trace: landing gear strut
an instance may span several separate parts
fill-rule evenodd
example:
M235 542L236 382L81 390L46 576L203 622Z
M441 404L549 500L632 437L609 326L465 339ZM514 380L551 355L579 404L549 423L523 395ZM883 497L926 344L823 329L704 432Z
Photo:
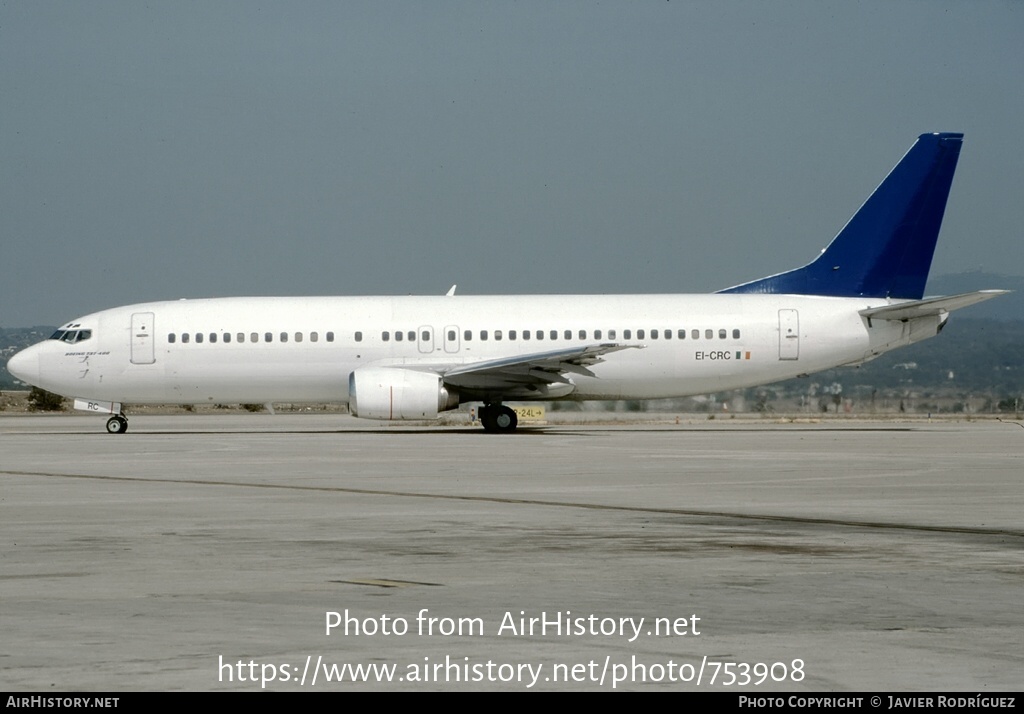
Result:
M122 415L121 414L110 417L106 424L106 430L112 434L117 434L126 433L128 426L128 420Z
M480 408L478 414L485 431L495 433L510 433L516 429L518 420L516 414L511 408L498 404L486 404Z

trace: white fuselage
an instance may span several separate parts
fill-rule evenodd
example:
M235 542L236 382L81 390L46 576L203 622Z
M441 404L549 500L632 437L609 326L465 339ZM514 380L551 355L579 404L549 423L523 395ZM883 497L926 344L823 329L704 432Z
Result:
M935 335L945 315L902 322L865 319L858 310L889 304L887 300L784 295L716 294L708 295L646 295L228 298L155 302L110 309L79 318L61 329L90 330L88 338L72 344L51 338L19 354L18 370L29 382L68 397L140 404L348 402L350 373L366 366L397 366L443 373L462 365L577 346L611 343L633 347L605 355L604 361L570 377L561 392L538 393L534 398L601 399L642 399L685 396L768 383L845 364L862 362L887 350ZM529 394L497 395L497 399L529 399ZM471 401L482 396L465 389L461 401Z

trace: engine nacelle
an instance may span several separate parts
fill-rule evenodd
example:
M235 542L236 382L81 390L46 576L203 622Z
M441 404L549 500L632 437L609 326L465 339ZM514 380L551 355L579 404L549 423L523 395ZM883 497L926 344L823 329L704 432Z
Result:
M352 415L362 418L388 420L435 419L439 412L457 407L459 403L457 390L446 388L438 374L401 368L370 368L359 368L349 375L349 408Z

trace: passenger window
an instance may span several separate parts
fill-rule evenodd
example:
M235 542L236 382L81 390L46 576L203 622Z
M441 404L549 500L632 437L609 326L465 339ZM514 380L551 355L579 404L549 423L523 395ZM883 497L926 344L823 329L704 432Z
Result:
M175 333L169 333L168 336L168 342L172 344L174 344L176 340L176 336Z
M557 330L550 330L549 332L549 336L551 340L556 340L558 339L558 335Z
M280 335L280 340L283 344L284 343L288 342L289 337L287 332L281 332Z
M677 332L677 337L682 340L686 338L686 330L684 329L679 329Z
M610 329L608 333L609 340L610 339L616 339L616 334L617 334L615 329Z
M740 337L740 330L738 329L733 329L732 334L733 339L739 339Z
M182 336L182 343L185 344L189 343L190 339L190 335L187 333L183 333Z
M528 330L524 330L523 333L523 340L527 341L531 339L531 332Z
M310 341L316 343L314 342L318 342L319 336L317 331L314 331L310 333Z
M245 341L245 333L240 332L236 334L236 338L237 342L242 343L246 342Z
M637 331L637 338L640 339L644 339L645 337L645 330L641 329Z
M543 340L544 338L544 334L542 330L537 330L535 334L536 339L539 340Z
M326 338L327 342L333 342L335 337L334 332L330 331L326 333Z
M388 331L383 331L381 335L381 338L383 342L388 342L390 339L390 332Z
M666 339L671 339L672 337L672 333L671 329L665 329L663 332L665 340Z
M623 335L624 333L624 339L631 339L632 335L632 331L629 329L625 329Z
M254 343L258 343L259 342L259 338L258 333L254 332L253 331L250 335L250 342Z
M217 334L215 333L210 333L209 336L209 342L212 343L216 343L217 341Z
M501 341L502 339L503 334L501 330L495 330L494 333L494 339L497 341Z
M195 342L198 343L202 343L204 338L203 334L201 333L196 333L195 338Z
M658 339L659 337L659 331L656 329L652 329L651 332L651 339Z
M294 336L296 342L302 342L303 340L303 333L299 332L296 332Z
M578 338L581 340L586 340L587 338L587 334L586 330L579 330L578 334Z
M268 332L266 332L264 336L264 341L268 343L272 343L273 337L272 333Z
M424 330L421 334L421 340L424 342L429 342L431 339L431 335L429 331Z
M465 330L464 333L464 340L467 341L472 341L472 331L470 330Z
M355 342L361 342L363 338L362 331L357 331L354 336ZM328 340L329 342L333 340L332 333L328 333Z
M396 331L395 336L395 340L399 342L403 341L404 337L404 333L401 331Z
M727 330L725 329L719 329L719 339L726 339L727 337Z
M705 332L705 339L711 340L714 336L714 331L711 329L706 329Z
M509 340L515 341L517 338L517 331L515 330L510 330L509 333Z
M480 339L485 342L488 338L488 331L483 329L480 333Z
M447 340L450 342L454 342L456 339L456 332L453 330L449 330L447 333Z
M225 343L230 343L231 341L231 334L229 333L224 333L223 336L222 341Z
M691 331L691 335L692 339L696 340L700 338L700 333L698 329L692 329Z
M571 330L564 330L563 337L566 340L571 340L572 338L572 334Z
M594 331L594 338L598 340L602 339L602 330L598 329Z
M407 336L408 341L413 342L415 341L415 332L413 331L408 331Z

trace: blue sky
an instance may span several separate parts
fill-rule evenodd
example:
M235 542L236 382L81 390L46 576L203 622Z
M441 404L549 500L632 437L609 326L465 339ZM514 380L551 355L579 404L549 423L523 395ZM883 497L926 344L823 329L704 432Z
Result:
M0 326L55 324L106 307L150 300L228 295L439 294L458 282L460 294L706 292L805 264L831 239L918 136L927 131L962 131L966 135L932 274L977 270L1024 275L1021 227L1024 223L1024 2L829 2L782 0L773 3L595 2L7 2L0 6L0 242L5 270L0 289Z

